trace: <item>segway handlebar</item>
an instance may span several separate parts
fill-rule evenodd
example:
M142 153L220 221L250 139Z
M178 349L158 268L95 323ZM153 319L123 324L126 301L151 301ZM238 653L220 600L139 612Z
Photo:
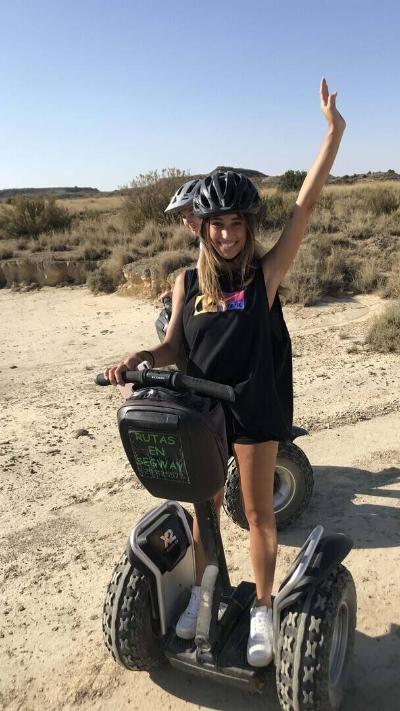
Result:
M144 387L155 386L162 387L177 391L192 391L210 397L229 402L234 402L235 398L234 390L231 386L189 376L179 371L165 371L148 369L146 370L140 370L124 371L121 376L125 383L134 383ZM104 374L100 373L96 377L95 381L97 385L105 386L110 385L109 379L105 378Z

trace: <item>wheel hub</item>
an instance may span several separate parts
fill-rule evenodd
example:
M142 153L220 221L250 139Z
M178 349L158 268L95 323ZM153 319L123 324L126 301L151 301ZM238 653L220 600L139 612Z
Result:
M292 474L288 468L278 464L275 469L273 500L273 506L275 514L278 513L289 505L292 500L295 493L295 480Z
M329 661L329 696L332 704L340 692L339 687L343 677L344 665L348 643L349 625L349 612L347 603L342 601L337 614L332 639Z

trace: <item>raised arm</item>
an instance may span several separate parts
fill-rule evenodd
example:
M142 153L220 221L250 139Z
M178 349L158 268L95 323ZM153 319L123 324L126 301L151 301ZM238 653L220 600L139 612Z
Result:
M297 253L306 230L312 211L329 174L335 159L346 125L345 121L336 108L336 101L337 91L330 95L325 77L321 79L320 89L321 109L328 123L328 129L319 153L314 163L308 172L298 195L295 206L285 227L279 239L272 249L266 254L263 260L263 269L268 292L269 303L272 304L278 287L291 265Z

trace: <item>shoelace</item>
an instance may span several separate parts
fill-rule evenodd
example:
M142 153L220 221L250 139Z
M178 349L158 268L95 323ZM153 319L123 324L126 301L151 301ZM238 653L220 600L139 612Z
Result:
M198 614L199 602L199 594L192 590L192 591L188 606L187 605L186 613L190 615L196 615Z

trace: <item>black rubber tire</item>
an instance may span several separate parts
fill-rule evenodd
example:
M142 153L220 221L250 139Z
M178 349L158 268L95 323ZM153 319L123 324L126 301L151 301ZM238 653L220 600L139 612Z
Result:
M335 711L340 708L344 695L354 643L357 605L356 592L353 579L349 571L343 566L339 564L329 576L318 585L313 594L307 612L304 602L298 602L283 611L281 620L277 660L275 658L277 691L280 705L283 711L295 711L293 700L298 697L297 711ZM336 634L334 634L337 616L347 633L342 635L341 654L337 653L336 682L332 683L330 658L332 642L336 645L338 638L337 630L341 626L336 624ZM343 624L343 609L347 622Z
M314 482L311 464L303 451L295 444L291 442L280 442L278 450L275 479L275 485L279 485L282 481L289 482L287 499L279 507L275 507L275 514L277 527L280 531L294 522L307 508L312 495ZM228 464L228 472L225 484L223 506L225 511L234 523L244 529L249 528L246 516L244 511L239 478L235 460L231 458Z
M153 631L152 622L151 603L148 583L145 576L131 564L125 552L116 566L106 593L103 611L103 634L106 647L116 661L129 670L149 670L161 664L165 659L163 651L162 639Z

